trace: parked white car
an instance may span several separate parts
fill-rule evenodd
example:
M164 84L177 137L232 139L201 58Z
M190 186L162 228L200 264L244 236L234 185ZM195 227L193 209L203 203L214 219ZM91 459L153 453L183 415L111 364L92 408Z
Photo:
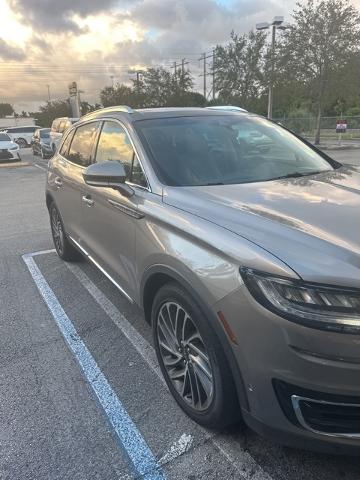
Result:
M19 153L19 145L11 140L10 136L6 133L0 131L0 162L15 161L20 161L21 159Z
M53 153L55 152L62 139L64 132L75 123L80 120L78 119L80 118L61 117L54 119L52 124L50 132L50 146Z
M35 125L33 126L22 126L10 127L2 130L9 135L10 139L18 144L20 148L24 148L31 145L32 138L36 130L41 127Z

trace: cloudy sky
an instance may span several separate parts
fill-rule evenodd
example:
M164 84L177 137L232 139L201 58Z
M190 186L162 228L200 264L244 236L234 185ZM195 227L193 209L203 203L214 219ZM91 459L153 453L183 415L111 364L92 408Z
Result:
M246 32L255 26L256 22L269 20L275 15L283 15L289 20L296 0L49 0L0 0L1 25L0 32L0 101L13 103L17 111L35 109L47 99L49 85L52 100L66 98L68 81L76 80L83 91L83 99L95 102L102 87L117 81L128 81L132 77L128 70L161 65L168 67L174 62L186 58L191 69L198 73L200 52L210 52L214 44L227 42L231 30Z

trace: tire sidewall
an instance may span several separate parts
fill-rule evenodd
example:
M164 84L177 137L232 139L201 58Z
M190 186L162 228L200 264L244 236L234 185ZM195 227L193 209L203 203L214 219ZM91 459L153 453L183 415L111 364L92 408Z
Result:
M199 305L193 299L188 292L179 285L174 283L169 283L160 289L154 299L151 312L153 335L156 352L159 364L167 385L173 396L181 408L194 420L198 423L208 427L218 427L230 422L222 420L226 402L224 397L225 391L223 381L223 367L225 358L219 341L210 324ZM197 411L191 408L182 398L172 383L163 364L158 341L157 330L157 316L162 305L168 301L174 301L183 307L197 327L202 338L208 354L212 370L214 381L214 392L212 402L206 410L202 411Z

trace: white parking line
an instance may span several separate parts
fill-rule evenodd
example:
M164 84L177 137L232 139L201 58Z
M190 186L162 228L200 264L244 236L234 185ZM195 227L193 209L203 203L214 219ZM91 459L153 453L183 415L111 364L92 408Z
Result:
M84 343L47 282L35 262L32 254L26 254L22 257L38 289L64 338L79 364L83 372L99 401L121 445L125 449L135 471L135 475L147 480L165 480L165 476L162 470L141 434L113 390ZM39 255L47 252L37 252L33 255Z
M98 287L94 284L80 267L75 264L66 263L66 265L88 292L126 337L143 358L166 387L166 383L159 367L154 349L147 341L131 324L126 318ZM226 435L215 435L206 431L207 438L211 440L215 446L245 480L272 480L272 476L265 472L252 456L237 444L235 449L232 441L228 439Z
M37 164L34 164L34 166L44 171L48 170L47 169Z

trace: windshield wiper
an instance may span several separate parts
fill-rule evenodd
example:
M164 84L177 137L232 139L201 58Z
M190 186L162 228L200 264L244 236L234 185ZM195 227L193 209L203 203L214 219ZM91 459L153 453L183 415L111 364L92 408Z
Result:
M271 180L276 180L290 178L297 178L316 174L323 173L323 171L316 171L312 172L296 172L290 173L285 175L272 178Z

